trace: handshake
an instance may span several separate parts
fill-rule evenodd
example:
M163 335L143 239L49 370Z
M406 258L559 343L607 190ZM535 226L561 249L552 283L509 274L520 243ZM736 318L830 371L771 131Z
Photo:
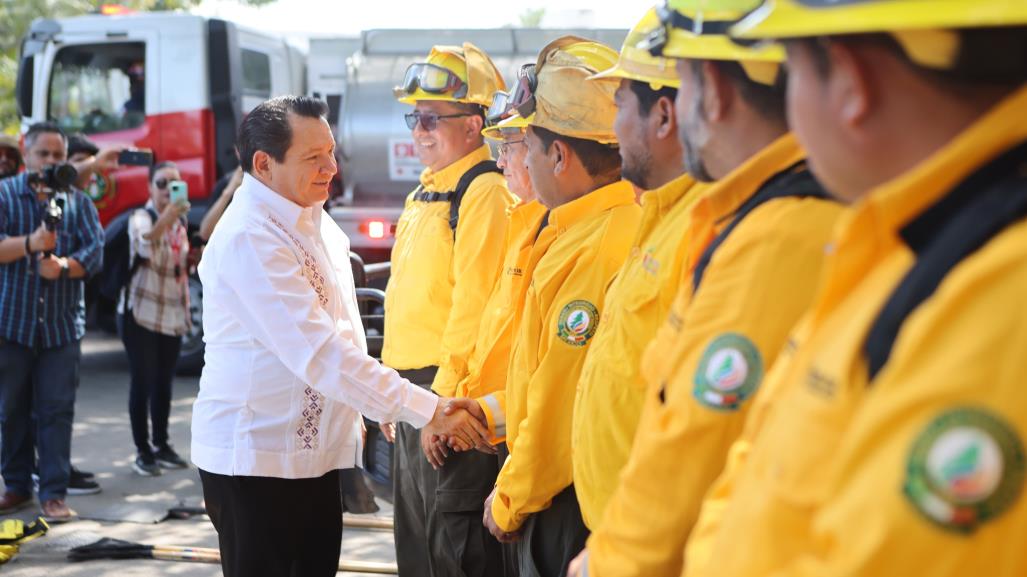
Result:
M484 412L475 400L467 398L447 398L443 397L438 404L434 418L420 430L421 448L430 464L437 469L442 466L451 449L460 452L474 449L491 454L496 454L497 450L490 444L491 435ZM381 429L390 442L395 439L394 424L385 424Z

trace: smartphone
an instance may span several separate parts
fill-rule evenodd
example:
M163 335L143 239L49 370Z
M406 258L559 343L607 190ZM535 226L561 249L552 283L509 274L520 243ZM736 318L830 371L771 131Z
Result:
M152 150L144 149L125 149L120 152L118 156L118 164L130 166L151 166L153 163L153 154Z
M188 203L188 187L186 181L177 180L168 183L170 199L171 203Z

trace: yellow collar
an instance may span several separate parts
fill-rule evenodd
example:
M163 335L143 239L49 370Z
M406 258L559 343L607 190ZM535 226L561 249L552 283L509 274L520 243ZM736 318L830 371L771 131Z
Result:
M1022 122L1027 115L1027 88L1021 88L993 108L963 132L937 152L906 173L876 188L854 206L859 212L868 211L873 215L872 221L883 231L898 231L949 192L972 173L1011 147L1027 139L1027 123Z
M660 187L644 192L641 198L641 204L644 206L655 203L659 214L664 214L679 202L687 193L695 188L697 181L687 173L685 173Z
M560 206L552 210L549 217L549 225L555 227L558 235L585 219L618 206L634 204L635 198L634 188L629 181L621 180L595 190L575 200Z
M430 168L425 168L420 177L420 181L425 191L432 192L447 192L455 190L460 178L472 167L483 161L491 159L491 148L487 145L482 145L481 147L447 166L437 172L433 172Z
M751 157L722 179L711 184L697 208L707 212L712 221L718 223L735 212L767 181L777 173L802 160L806 155L794 135L789 132L776 140Z

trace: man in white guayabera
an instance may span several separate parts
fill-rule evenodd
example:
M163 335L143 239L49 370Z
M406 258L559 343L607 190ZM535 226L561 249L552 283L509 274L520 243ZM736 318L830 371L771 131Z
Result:
M198 271L204 288L205 364L193 413L191 458L200 470L207 510L218 534L225 576L328 576L336 574L342 529L338 471L358 463L361 443L361 413L380 422L404 421L448 438L466 448L485 442L490 434L481 423L463 410L444 416L445 400L419 388L367 355L348 255L349 239L322 210L335 171L334 138L326 121L327 105L311 98L288 96L268 100L249 113L239 129L238 141L244 181L208 243Z

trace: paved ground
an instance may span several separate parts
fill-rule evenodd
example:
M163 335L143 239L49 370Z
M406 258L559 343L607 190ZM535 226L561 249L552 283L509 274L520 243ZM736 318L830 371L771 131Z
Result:
M0 568L0 572L11 577L67 577L171 575L189 577L213 577L221 574L219 567L192 563L144 560L98 561L70 563L64 558L68 548L103 536L143 543L206 547L217 547L216 533L205 515L184 520L163 520L168 509L181 503L194 506L199 505L202 491L196 470L168 471L160 477L144 478L134 474L130 467L134 454L127 414L128 368L120 340L102 335L89 335L83 345L82 378L77 401L72 453L74 463L83 469L95 472L104 492L97 495L69 497L69 503L84 519L53 528L47 536L24 545L18 557ZM392 533L388 531L346 528L343 533L342 559L394 563ZM175 383L171 420L171 439L177 450L188 460L191 408L198 389L198 378L179 377ZM20 510L15 516L24 519L34 518L37 508ZM377 516L392 517L388 504L380 501L383 509Z

